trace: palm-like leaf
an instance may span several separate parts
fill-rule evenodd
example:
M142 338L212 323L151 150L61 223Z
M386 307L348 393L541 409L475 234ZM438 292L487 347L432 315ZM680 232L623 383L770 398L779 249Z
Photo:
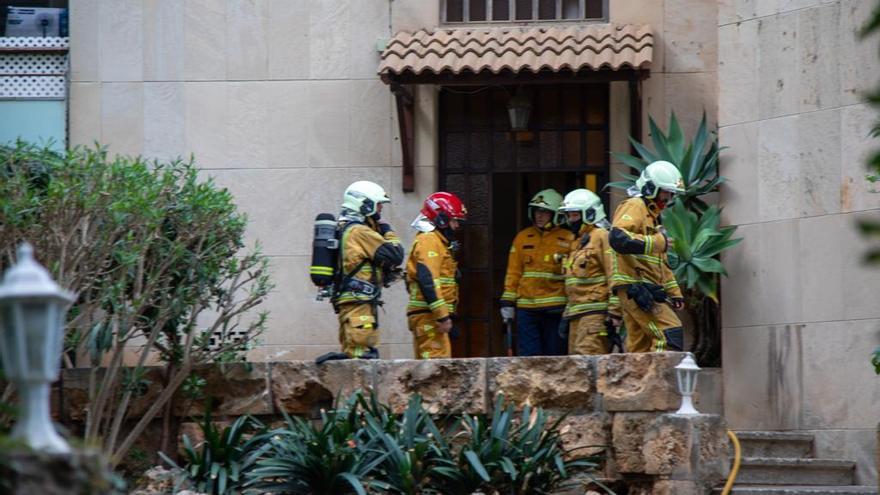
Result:
M613 157L640 174L648 164L658 160L670 161L680 169L685 186L685 192L680 197L689 210L702 211L709 206L699 197L715 191L726 179L718 174L718 156L721 149L708 129L705 112L692 142L687 142L676 115L672 113L666 134L652 118L648 118L653 151L631 137L630 141L639 156L633 156L621 153L613 153ZM606 187L626 189L634 185L638 175L626 172L618 173L623 180L609 183Z
M716 206L710 206L700 214L688 210L682 202L675 201L671 207L664 211L663 216L664 225L670 235L674 240L673 249L669 254L670 264L680 285L696 290L717 303L717 284L719 275L727 275L723 265L715 258L719 253L741 242L741 238L732 239L736 227L719 227L721 210Z

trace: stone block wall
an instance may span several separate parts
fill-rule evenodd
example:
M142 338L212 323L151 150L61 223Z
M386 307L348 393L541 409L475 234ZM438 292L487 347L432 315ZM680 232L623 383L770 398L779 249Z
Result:
M880 342L880 309L875 300L880 287L880 272L862 263L867 246L857 230L857 220L880 215L880 195L870 193L872 185L865 180L867 153L878 145L868 134L877 113L862 102L864 92L878 83L878 36L859 41L857 34L876 2L850 0L781 2L773 0L730 0L719 2L718 51L720 144L729 149L722 154L721 172L730 179L721 192L725 223L739 226L737 234L746 240L722 256L730 276L722 281L722 336L725 416L735 430L799 430L816 435L817 455L858 460L856 482L875 485L877 477L873 455L880 386L867 356Z
M207 381L205 393L214 399L214 415L219 421L248 413L271 421L283 413L316 417L321 408L331 408L335 397L361 389L371 389L396 412L403 412L411 394L421 394L424 406L433 413L491 414L497 396L501 394L518 408L528 405L544 408L554 414L567 415L561 432L567 448L592 447L591 454L604 450L595 446L607 446L604 477L644 486L688 486L692 493L707 493L710 487L723 480L727 472L728 455L725 422L717 415L680 416L673 414L680 402L675 383L674 367L684 357L679 352L625 355L474 359L417 361L413 360L375 361L352 360L328 362L320 366L311 361L240 364L197 369L196 373ZM72 424L83 422L88 369L64 370L63 383L63 419ZM179 398L173 411L182 422L182 431L198 431L188 420L204 413L203 404ZM144 399L161 387L161 381L153 381ZM136 416L143 410L135 406L132 413Z

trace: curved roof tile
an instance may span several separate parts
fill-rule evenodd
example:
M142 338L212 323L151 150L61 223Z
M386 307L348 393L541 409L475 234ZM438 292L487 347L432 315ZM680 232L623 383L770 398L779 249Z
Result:
M546 69L556 72L567 69L618 70L623 68L650 69L653 47L653 35L649 25L634 25L590 24L585 26L529 28L508 27L500 28L419 30L415 32L399 32L389 42L381 55L379 74L400 74L407 72L414 74L451 72L455 75L465 71L476 73L484 71L498 73L505 69L517 72L525 71L536 72Z

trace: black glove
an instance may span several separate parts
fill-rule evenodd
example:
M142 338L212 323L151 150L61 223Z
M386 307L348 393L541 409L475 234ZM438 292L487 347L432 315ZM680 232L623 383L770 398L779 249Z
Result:
M627 288L626 295L632 300L634 300L640 309L645 312L651 312L655 302L653 293L647 288L645 284L632 284Z

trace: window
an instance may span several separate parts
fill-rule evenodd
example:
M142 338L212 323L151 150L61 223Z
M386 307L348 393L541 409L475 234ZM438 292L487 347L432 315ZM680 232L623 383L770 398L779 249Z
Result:
M0 36L67 36L67 16L68 0L0 0ZM13 22L8 24L8 15L11 11L14 17Z
M561 21L592 20L604 20L607 0L441 0L441 13L442 21L447 24L460 23Z

